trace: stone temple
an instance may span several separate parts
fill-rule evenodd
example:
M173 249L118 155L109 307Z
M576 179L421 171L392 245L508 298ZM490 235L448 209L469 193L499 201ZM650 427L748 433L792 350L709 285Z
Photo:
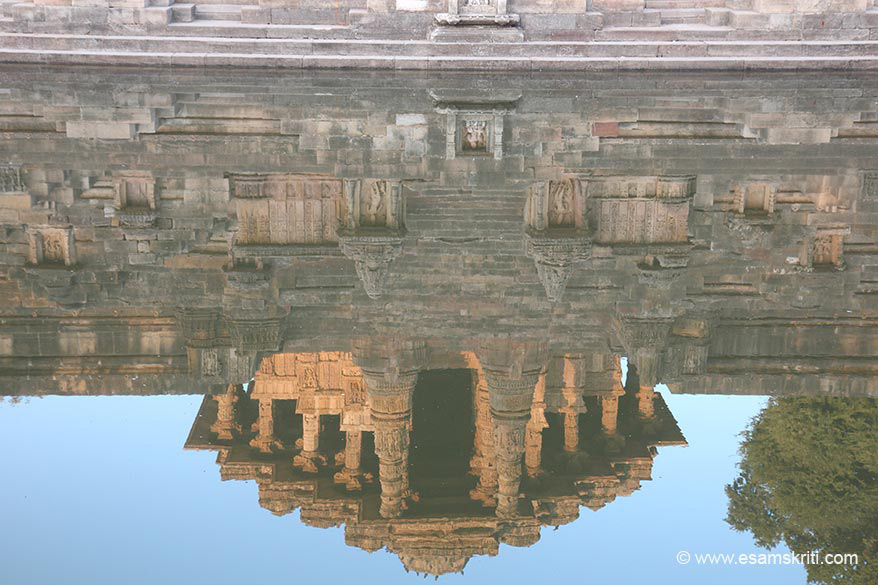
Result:
M878 53L878 9L873 0L341 0L331 3L311 0L4 0L0 2L0 62L51 64L119 64L193 66L207 65L304 69L329 68L531 71L658 69L748 70L753 69L874 69Z
M278 515L298 509L303 521L318 526L345 525L345 542L367 550L388 547L411 570L431 574L460 571L473 554L496 554L500 543L523 546L538 541L541 526L558 526L635 491L649 476L658 449L687 443L655 385L674 393L878 396L878 79L856 74L603 73L525 77L503 74L388 75L369 73L70 68L7 66L0 70L0 384L5 395L205 394L185 447L217 451L221 478L255 480L261 506Z

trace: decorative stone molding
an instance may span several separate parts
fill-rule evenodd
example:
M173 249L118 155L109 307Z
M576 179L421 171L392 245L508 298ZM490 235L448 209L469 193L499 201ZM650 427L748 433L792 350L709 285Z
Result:
M29 243L28 261L31 265L46 266L72 266L76 264L76 258L73 226L27 226L28 243Z
M186 346L190 348L210 348L225 345L223 338L227 338L220 310L215 308L196 308L187 307L177 309L176 314L177 321L181 334L185 340Z
M511 42L522 41L524 37L519 27L520 19L518 14L507 13L507 0L448 0L448 12L436 14L434 18L435 26L430 36L431 40L453 42L469 38L475 40L477 34L478 41L504 41Z
M285 316L267 317L243 316L241 317L227 317L228 327L233 347L244 352L271 352L279 350L282 340L282 327Z

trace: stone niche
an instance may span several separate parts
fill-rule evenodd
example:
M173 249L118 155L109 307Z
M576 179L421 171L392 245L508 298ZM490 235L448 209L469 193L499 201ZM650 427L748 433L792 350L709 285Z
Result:
M830 270L843 270L845 266L843 252L845 235L850 234L850 227L843 225L834 225L830 226L821 226L816 228L812 236L805 241L800 257L800 265L807 270L823 271Z
M525 235L526 255L534 259L539 279L545 288L548 299L553 302L560 301L576 262L584 261L590 256L591 240L587 232L586 203L581 182L574 176L536 183L529 188L525 211Z
M489 157L500 161L503 157L504 116L515 110L515 104L520 95L496 96L492 99L487 95L483 101L477 96L467 99L452 99L448 96L442 96L434 91L433 96L436 101L434 111L446 115L446 159L451 160L459 158L480 157Z
M519 14L510 14L507 10L507 0L448 0L448 12L435 15L435 26L431 33L430 40L450 42L472 40L510 42L524 41L524 35L519 27L520 19Z
M338 207L342 192L342 181L334 178L308 175L282 174L229 174L228 179L238 221L236 245L250 246L335 244L338 240L336 230L338 219Z
M74 237L74 230L72 226L28 226L27 231L29 246L28 262L32 265L50 267L54 266L63 267L68 267L76 264L76 259Z
M155 189L155 179L150 172L141 172L130 171L115 174L113 178L114 201L120 223L124 226L141 227L150 226L155 222L157 215L157 203Z
M747 215L769 215L773 214L775 210L777 190L775 186L769 183L740 183L735 185L733 189L734 197L733 207L738 214Z

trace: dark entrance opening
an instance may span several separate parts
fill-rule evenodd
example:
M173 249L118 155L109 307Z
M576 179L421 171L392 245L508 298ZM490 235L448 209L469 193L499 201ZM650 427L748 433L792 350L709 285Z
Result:
M420 495L420 500L411 507L412 514L424 514L437 508L453 514L459 507L469 508L471 504L468 494L475 481L469 474L474 438L473 395L473 376L471 371L466 369L449 370L431 370L420 373L413 397L413 426L409 459L409 477L412 490Z

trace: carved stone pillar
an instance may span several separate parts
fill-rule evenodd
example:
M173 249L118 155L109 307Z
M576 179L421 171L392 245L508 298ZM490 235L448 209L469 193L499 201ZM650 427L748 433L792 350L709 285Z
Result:
M381 500L380 513L382 517L389 518L398 517L405 507L404 500L408 495L409 488L408 475L408 456L412 410L412 396L417 377L416 373L398 377L394 382L382 377L364 374L372 411L376 454L379 460L379 478L381 490Z
M605 396L600 399L601 405L601 422L602 430L605 434L610 435L616 434L618 426L618 396Z
M541 470L542 428L534 424L528 423L526 428L525 443L525 465L527 470L528 476L533 477L537 476Z
M540 344L518 342L509 340L494 340L484 346L479 356L485 375L486 383L490 397L490 405L494 431L494 441L498 482L497 515L501 517L510 517L516 514L522 471L522 465L525 448L526 427L530 420L535 388L545 364L545 348Z
M483 373L479 372L474 395L475 428L474 441L474 454L471 460L471 467L474 473L478 478L478 485L469 493L473 499L492 506L496 506L497 474L495 465L494 442L494 434L490 408L490 397Z
M316 473L318 470L318 463L325 463L318 452L319 446L320 418L318 414L302 414L303 426L302 449L300 453L294 457L293 465L300 468L304 471L310 473Z
M654 397L655 393L652 386L641 386L636 395L638 408L638 412L641 418L648 419L653 418L655 414L654 407Z
M568 452L574 452L578 450L579 446L579 413L575 411L569 411L564 413L564 450Z
M263 397L258 400L258 411L257 420L254 425L257 436L250 441L250 446L258 449L264 453L270 453L273 449L281 446L274 436L273 405L273 401L271 398Z
M335 483L344 484L347 489L353 491L362 489L362 482L361 478L362 474L361 467L362 443L362 431L356 430L347 430L345 438L344 461L344 466L342 470L335 474L334 479Z
M236 384L230 384L227 389L226 393L213 397L217 404L217 416L215 421L210 430L217 435L217 438L221 440L230 440L240 433L242 427L237 423L236 416L236 407L239 400L242 388Z

